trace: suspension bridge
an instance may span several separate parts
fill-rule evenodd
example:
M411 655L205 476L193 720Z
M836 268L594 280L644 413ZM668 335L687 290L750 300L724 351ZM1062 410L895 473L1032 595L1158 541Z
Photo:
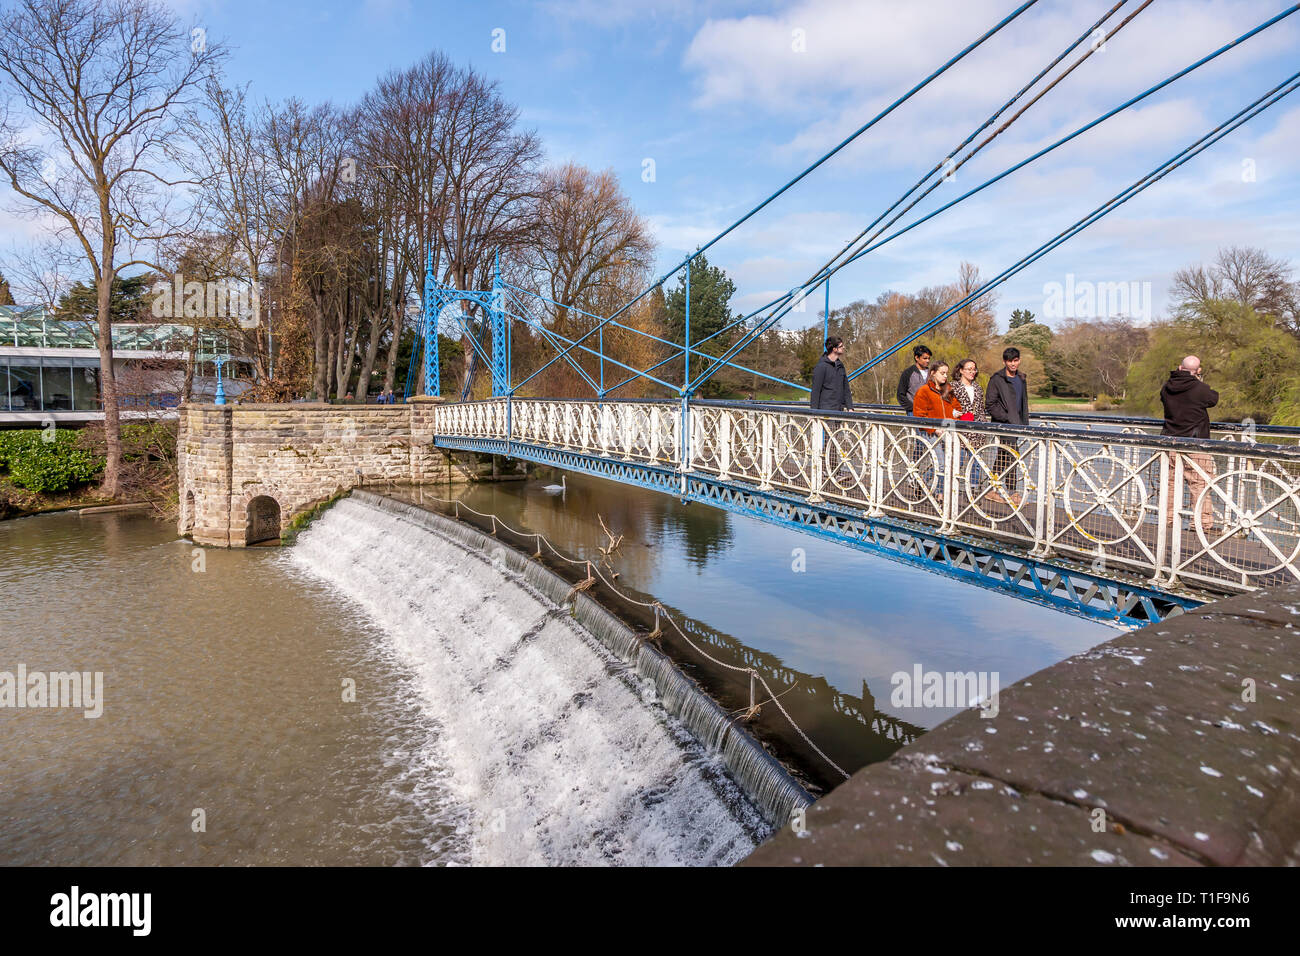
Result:
M427 256L418 359L413 357L406 393L440 397L438 330L462 336L473 350L457 401L435 408L432 441L440 448L498 454L592 474L787 526L1071 613L1127 627L1159 621L1220 597L1300 577L1300 429L1218 427L1208 441L1163 438L1150 423L1052 421L1021 427L917 419L882 410L830 413L780 404L719 402L700 399L702 387L726 367L806 393L808 387L740 364L737 356L812 296L823 293L829 323L831 278L842 269L987 189L1267 31L1300 10L1295 4L936 208L899 225L906 215L1097 51L1099 35L1109 43L1151 3L1117 2L804 282L700 341L691 340L690 265L697 257L752 218L1029 9L1026 1L826 153L618 309L602 317L504 280L498 257L488 290L460 290L440 283L432 250ZM1300 71L1273 85L1183 148L849 374L854 380L1064 244L1295 91L1300 84ZM676 343L636 328L626 317L637 302L681 273L686 288L685 336ZM559 361L570 367L592 392L589 400L535 396L529 384ZM645 368L634 368L605 349L605 330L646 337L669 356ZM511 343L515 324L528 328L556 353L538 367L516 376ZM565 311L588 326L573 339L558 333L547 318ZM668 397L625 400L618 391L634 381L649 382ZM474 372L491 374L491 398L471 401Z

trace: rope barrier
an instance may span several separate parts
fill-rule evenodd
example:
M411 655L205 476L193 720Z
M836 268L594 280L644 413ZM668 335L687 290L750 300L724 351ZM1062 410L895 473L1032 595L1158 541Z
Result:
M495 535L498 521L505 530L521 538L534 537L538 543L534 558L541 559L541 543L545 543L555 557L572 565L585 565L587 578L574 585L566 596L565 603L573 600L578 592L590 589L598 580L615 595L629 604L651 609L654 613L655 627L643 640L656 640L662 635L660 612L677 633L679 637L702 657L718 667L748 675L750 679L749 707L745 709L741 719L748 720L757 715L763 704L756 703L755 681L768 693L768 700L762 703L773 703L793 729L810 749L847 780L851 775L837 764L811 740L780 702L779 697L799 686L795 683L778 695L755 668L738 666L719 660L697 645L683 630L659 601L646 602L635 599L619 590L587 559L572 559L563 554L541 533L517 531L494 514L481 512L457 500L425 494L422 498L453 506L458 521L461 507L473 514L492 521Z

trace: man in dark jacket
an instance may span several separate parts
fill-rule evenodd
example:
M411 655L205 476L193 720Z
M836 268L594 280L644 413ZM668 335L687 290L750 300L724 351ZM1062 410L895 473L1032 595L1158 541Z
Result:
M1020 350L1010 346L1003 353L1004 368L990 376L986 392L986 409L992 421L1007 424L1028 425L1027 381L1018 371L1021 361Z
M915 396L921 385L926 382L932 354L928 348L923 345L918 345L913 349L914 359L914 365L904 369L900 377L897 392L898 405L908 414L912 414Z
M832 335L825 341L825 353L814 368L810 396L810 405L812 409L834 411L853 410L853 405L848 377L841 360L845 350L842 338Z
M1218 404L1219 394L1203 382L1201 363L1197 356L1189 355L1183 359L1178 369L1172 371L1160 394L1166 417L1161 435L1206 440L1210 439L1210 423L1208 409ZM1214 519L1211 497L1206 491L1207 483L1215 476L1213 456L1195 452L1182 455L1182 485L1189 491L1193 506L1199 501L1201 522L1205 531L1214 530ZM1181 497L1175 500L1174 493L1177 459L1173 459L1168 470L1168 500L1172 503L1168 516L1170 524L1182 506Z
M1021 360L1019 349L1008 347L1003 352L1004 369L990 376L986 392L986 411L993 422L1017 425L1028 425L1027 380L1018 371ZM996 490L988 492L987 497L995 501L1008 501L1019 508L1022 498L1018 488L1017 441L1000 435L994 467L995 488L1000 485L1008 490L1008 496L1005 500Z
M1220 395L1203 382L1203 375L1199 358L1193 355L1184 358L1178 369L1171 372L1169 379L1162 388L1160 396L1165 413L1165 420L1162 435L1206 440L1210 439L1210 421L1207 410L1217 404Z

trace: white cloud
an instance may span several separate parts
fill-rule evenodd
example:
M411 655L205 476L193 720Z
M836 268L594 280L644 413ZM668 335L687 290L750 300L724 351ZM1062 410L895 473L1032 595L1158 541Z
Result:
M694 80L694 105L704 123L738 123L774 140L766 149L753 151L770 166L773 186L833 146L1011 9L1007 3L947 0L903 5L807 0L783 12L712 19L697 31L682 61ZM1125 187L1294 70L1293 51L1300 43L1300 15L1259 36L845 270L833 281L832 306L891 288L906 290L953 279L961 260L975 261L989 278ZM725 242L738 283L737 306L752 308L806 277L808 259L825 259L932 166L1111 3L1092 0L1053 9L1034 9L831 161ZM1219 245L1254 244L1300 259L1300 196L1287 187L1300 169L1300 107L1283 114L1284 105L1259 118L1003 285L1003 310L1040 301L1042 283L1070 272L1099 281L1151 281L1160 311L1174 270L1212 257ZM1270 0L1190 0L1176 6L1153 4L949 182L940 187L903 222L934 209L1277 13ZM791 49L792 30L804 29L808 52ZM1242 160L1253 160L1256 182L1243 182ZM739 208L711 217L724 223L744 210Z
M883 6L838 0L809 0L781 14L710 20L698 31L684 57L684 66L697 77L696 106L707 111L729 106L761 110L776 116L814 117L777 150L780 154L807 159L822 154L878 114L913 85L1007 13L1007 4L984 0L958 0ZM836 159L837 165L916 165L918 156L933 164L1093 22L1108 3L1095 2L1054 10L1032 9L889 116ZM1065 108L1082 123L1194 61L1277 12L1266 0L1232 4L1204 0L1181 3L1176 13L1155 5L1136 18L1012 127L1017 138L1022 128L1037 136ZM1300 23L1283 22L1228 53L1169 90L1176 94L1194 79L1219 86L1260 60L1292 50L1300 36ZM791 33L800 28L807 33L807 53L793 51ZM1077 49L1065 62L1073 62L1081 53Z

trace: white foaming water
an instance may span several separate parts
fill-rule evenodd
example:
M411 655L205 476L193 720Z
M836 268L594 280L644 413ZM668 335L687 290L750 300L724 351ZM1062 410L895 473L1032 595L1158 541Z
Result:
M423 709L439 724L437 764L449 771L444 781L468 847L468 860L485 864L669 864L728 865L744 857L769 830L722 768L653 699L653 692L554 605L513 576L436 533L383 510L345 498L298 538L291 559L354 599L383 630L400 660L415 674ZM358 677L358 698L367 693L363 674Z

